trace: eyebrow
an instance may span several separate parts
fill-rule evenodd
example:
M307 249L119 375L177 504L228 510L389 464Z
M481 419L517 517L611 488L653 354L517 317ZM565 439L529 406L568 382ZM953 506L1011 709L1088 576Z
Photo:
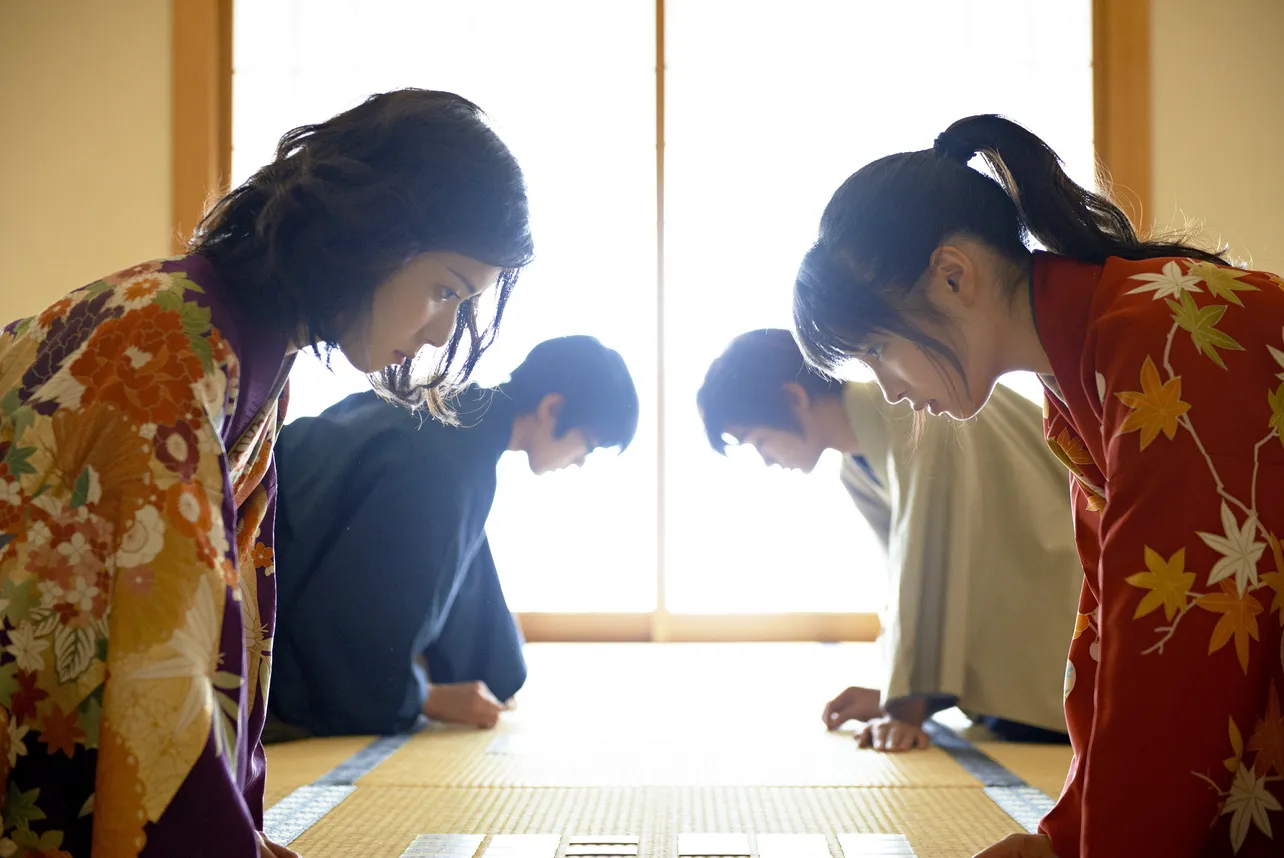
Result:
M463 285L468 293L467 297L471 298L477 294L479 290L474 284L463 275L454 269L449 267L448 269Z

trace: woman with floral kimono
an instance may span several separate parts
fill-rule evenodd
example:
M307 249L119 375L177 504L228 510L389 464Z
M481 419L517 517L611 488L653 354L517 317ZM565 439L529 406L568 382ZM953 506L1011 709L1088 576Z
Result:
M1015 835L980 853L988 858L1107 858L1111 856L1278 856L1284 852L1284 720L1283 714L1284 517L1284 280L1230 266L1222 256L1177 240L1142 240L1114 203L1071 182L1052 149L1027 130L995 115L958 120L929 149L883 157L851 176L833 196L794 285L796 333L811 362L830 371L853 357L872 367L888 399L965 421L983 407L999 375L1012 370L1035 370L1045 382L1045 438L1070 471L1076 538L1085 576L1065 679L1066 714L1075 755L1061 798L1033 835ZM979 153L998 180L968 166ZM1031 252L1026 238L1037 240L1047 252Z
M442 416L445 393L470 371L495 331L480 332L476 295L497 283L496 319L531 251L524 180L516 162L471 102L447 93L405 90L381 94L325 122L295 129L282 138L274 160L220 202L204 220L186 256L141 264L74 291L39 315L10 324L0 338L0 795L4 799L0 856L250 856L294 854L262 837L264 759L261 742L276 602L272 540L276 481L271 451L286 407L285 383L295 353L304 347L337 347L389 397ZM416 371L415 358L426 345L445 350L426 378Z

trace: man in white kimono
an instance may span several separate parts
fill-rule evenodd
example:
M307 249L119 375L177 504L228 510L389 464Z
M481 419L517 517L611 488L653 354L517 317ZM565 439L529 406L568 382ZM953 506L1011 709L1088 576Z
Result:
M883 677L880 689L848 688L826 706L823 717L830 730L852 720L867 722L858 737L863 745L890 751L928 746L922 724L934 712L956 705L1004 740L1064 742L1063 686L1068 645L1074 626L1083 573L1073 540L1066 471L1045 445L1040 407L1006 387L998 386L986 408L966 424L933 419L917 434L910 405L887 403L875 382L838 382L809 371L789 331L770 329L743 334L711 365L697 399L710 444L721 453L729 442L755 446L765 463L810 472L828 448L843 453L842 478L859 510L886 548L889 594L882 620Z

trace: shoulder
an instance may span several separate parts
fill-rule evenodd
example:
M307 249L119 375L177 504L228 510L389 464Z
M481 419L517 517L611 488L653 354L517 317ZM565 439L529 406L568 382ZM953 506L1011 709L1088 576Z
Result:
M1178 355L1187 351L1186 344L1223 369L1226 351L1244 351L1237 337L1277 339L1280 313L1284 313L1284 281L1272 274L1184 258L1160 258L1136 261L1111 258L1107 263L1093 301L1091 326L1085 346L1085 358L1094 354L1099 361L1121 356L1151 354L1157 347L1172 353L1174 336L1178 339Z
M100 401L118 408L139 424L171 425L182 420L198 420L219 410L235 371L236 356L213 323L204 287L191 279L183 260L156 260L110 275L73 292L38 314L6 328L5 375L20 378L18 400L34 399L59 407L81 407Z
M1265 336L1278 338L1280 313L1284 313L1284 281L1274 275L1182 257L1165 257L1137 260L1109 258L1103 266L1090 266L1040 253L1036 258L1034 293L1039 333L1062 387L1083 378L1091 380L1093 371L1107 371L1113 365L1153 355L1156 349L1172 351L1172 338L1184 339L1219 366L1223 352L1239 346L1234 331L1244 332L1250 339Z

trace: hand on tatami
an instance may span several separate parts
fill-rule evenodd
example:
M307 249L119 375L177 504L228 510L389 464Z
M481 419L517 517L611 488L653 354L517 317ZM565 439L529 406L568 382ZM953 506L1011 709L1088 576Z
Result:
M292 850L284 846L279 845L268 839L266 835L259 831L259 854L260 858L300 858L299 854Z
M1057 858L1052 850L1049 839L1045 835L1033 834L1013 834L973 856L973 858Z
M836 730L849 721L854 720L867 722L884 715L880 702L880 692L875 689L856 687L849 687L828 703L823 714L824 723L829 730Z
M500 715L507 708L494 695L483 681L448 684L436 684L431 686L424 706L424 714L432 720L489 729L497 725Z
M889 717L881 717L869 721L861 732L856 737L860 747L885 752L899 752L926 748L930 746L930 739L920 725L902 721Z

